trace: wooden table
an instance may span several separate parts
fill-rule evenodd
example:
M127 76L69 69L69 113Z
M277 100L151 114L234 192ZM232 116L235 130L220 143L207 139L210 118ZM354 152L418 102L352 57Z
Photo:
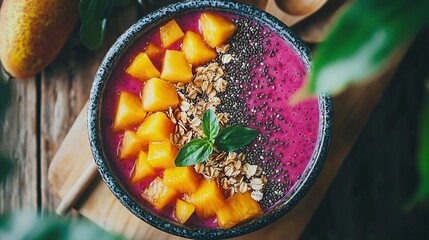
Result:
M334 123L342 128L336 128L333 149L342 149L329 158L338 161L331 164L329 169L324 169L325 178L330 182L339 170L323 201L301 237L305 239L397 239L429 236L429 231L424 230L429 220L427 210L417 210L407 213L402 210L403 205L410 197L416 185L415 157L418 109L423 93L424 79L429 77L429 31L427 30L415 41L366 125L365 123L390 77L386 76L384 82L373 83L372 87L351 90L335 99L336 117ZM77 36L78 28L53 64L33 78L22 80L12 79L8 84L9 94L9 107L4 118L0 123L0 152L12 158L16 164L15 171L0 187L0 214L25 208L35 212L39 208L42 214L52 214L58 204L58 200L49 192L47 174L49 165L54 155L75 119L86 102L94 74L101 59L109 47L120 33L135 21L139 11L135 10L118 11L111 22L107 41L101 50L94 52L85 49L80 43ZM294 28L299 32L307 23L303 23ZM341 164L352 146L353 147L341 168ZM307 219L303 225L297 227L302 229L306 228ZM363 127L363 134L354 142ZM73 212L68 217L77 217L77 213ZM313 207L316 208L320 202L316 200ZM325 192L317 194L321 199ZM280 239L278 235L270 239ZM270 227L264 230L269 234ZM350 106L345 111L343 106Z

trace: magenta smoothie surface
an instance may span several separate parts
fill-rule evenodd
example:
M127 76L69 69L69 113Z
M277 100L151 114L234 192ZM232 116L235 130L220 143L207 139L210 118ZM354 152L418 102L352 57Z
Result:
M319 118L318 99L307 100L292 106L288 103L289 99L302 85L307 73L307 67L291 46L275 33L257 23L239 16L221 13L235 22L238 26L236 35L229 40L230 48L229 52L233 57L233 61L225 65L228 84L227 90L218 97L223 101L218 110L230 113L230 125L242 124L248 127L258 129L260 134L254 142L242 150L247 156L246 160L252 164L257 164L263 168L263 174L269 179L260 205L266 210L274 206L277 201L285 197L291 190L299 179L306 168L313 154L318 136ZM124 91L139 95L144 84L125 73L125 69L139 52L143 51L149 42L160 46L158 27L154 27L136 44L130 48L114 71L106 88L102 110L102 136L107 156L116 168L123 181L141 202L145 202L140 195L142 191L153 179L146 180L136 185L132 185L129 181L135 158L120 160L118 155L123 133L114 132L111 127L114 119L119 93ZM199 32L198 20L201 13L193 13L174 18L185 33L189 30ZM218 226L215 217L204 221L193 215L187 224L214 228ZM172 217L174 206L166 208L161 214L165 216ZM155 66L160 70L163 56L153 61ZM167 49L179 50L181 45L175 44Z

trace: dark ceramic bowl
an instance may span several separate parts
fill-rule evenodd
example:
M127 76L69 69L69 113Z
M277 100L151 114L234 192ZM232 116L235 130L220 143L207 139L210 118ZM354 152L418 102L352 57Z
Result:
M274 17L260 10L245 4L233 2L214 0L206 0L202 1L186 1L173 4L147 15L132 26L120 37L107 53L98 70L91 90L88 113L88 120L89 138L94 159L103 179L120 202L139 218L153 226L166 232L184 237L199 239L214 239L229 238L246 234L259 229L273 222L289 211L299 202L312 186L321 170L329 147L331 135L331 120L332 110L330 97L320 96L318 100L319 104L319 130L317 143L311 159L306 169L291 191L278 202L275 207L265 212L261 217L226 230L222 229L208 229L199 227L185 226L169 219L158 215L147 207L137 198L131 192L121 180L105 153L101 137L100 117L102 97L112 71L130 47L135 43L150 29L160 23L186 12L206 10L218 10L248 18L258 22L275 32L292 46L305 64L309 69L311 57L309 50L287 26Z

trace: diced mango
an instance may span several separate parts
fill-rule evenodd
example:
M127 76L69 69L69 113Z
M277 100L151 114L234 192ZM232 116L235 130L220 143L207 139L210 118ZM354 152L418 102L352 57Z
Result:
M237 27L232 21L222 16L212 13L206 13L201 13L200 20L200 29L203 35L205 41L213 48L218 46L226 42L234 33Z
M141 151L138 156L131 174L131 183L136 183L144 179L145 178L152 177L156 176L156 172L154 168L148 163L147 159L148 155L145 151Z
M120 159L128 158L137 156L141 150L147 149L148 142L143 140L144 139L139 138L135 132L130 130L126 130L121 144L120 153Z
M178 199L176 203L176 206L174 214L175 218L179 223L184 224L189 218L192 215L195 210L195 208L192 204L179 199Z
M158 78L152 78L146 82L143 88L142 93L143 109L146 111L161 111L168 110L169 107L175 108L178 104L179 100L177 91L175 87L169 82L162 80Z
M163 49L160 47L159 47L152 43L149 43L146 47L144 53L146 53L148 57L152 60L155 58L159 57L163 52Z
M142 107L142 103L139 97L127 92L120 92L118 104L116 111L116 114L114 122L113 127L112 127L114 131L123 130L131 127L140 123L145 119L146 113Z
M225 228L229 228L235 226L235 225L248 220L253 219L261 215L263 211L258 203L252 198L250 192L244 193L237 193L229 198L224 206L219 209L216 213L219 227Z
M165 185L160 177L156 177L150 184L142 193L141 196L158 210L161 211L169 204L175 200L178 194L175 190Z
M212 59L216 58L217 54L216 51L205 43L202 36L199 34L191 31L187 31L184 38L182 45L181 50L185 55L188 62L194 66L201 65L211 61Z
M169 46L182 38L183 38L184 34L180 27L175 20L172 20L167 23L159 28L161 42L164 48L170 47Z
M145 81L152 78L159 77L160 73L153 64L146 53L139 53L134 59L131 64L126 70L127 73L136 78L142 81Z
M188 193L188 194L196 192L198 188L199 183L201 179L200 175L196 173L193 167L189 166L190 167L177 167L169 168L164 171L164 175L163 180L166 185L172 188L181 193Z
M163 141L170 138L170 134L172 134L174 130L175 126L167 116L162 112L157 112L148 116L140 126L137 131L137 135L142 139L148 142Z
M160 142L150 142L149 144L148 157L148 161L154 168L163 169L170 168L175 166L175 160L178 150L177 146L174 145L170 140L166 139L164 141Z
M225 202L224 196L222 191L217 185L216 181L209 181L204 178L201 182L197 191L191 195L190 195L188 200L195 206L195 209L198 216L204 219L211 217L215 215L217 210L224 206Z
M167 50L164 57L161 74L160 78L170 81L175 82L182 82L187 83L191 81L193 75L192 72L192 68L188 62L187 62L185 54L183 52L171 50Z

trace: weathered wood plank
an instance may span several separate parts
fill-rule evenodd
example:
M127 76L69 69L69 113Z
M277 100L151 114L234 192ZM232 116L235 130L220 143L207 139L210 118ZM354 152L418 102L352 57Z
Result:
M38 204L38 198L37 185L38 181L37 170L37 150L36 103L37 105L36 83L35 78L22 80L14 79L10 80L7 86L9 95L8 107L5 113L4 119L0 119L0 153L14 162L15 166L14 170L4 183L0 184L0 214L6 212L11 212L15 210L24 208L36 211Z
M77 30L73 36L57 58L49 67L44 70L42 74L41 87L42 92L41 99L41 203L42 211L53 212L57 206L58 202L49 190L48 183L48 168L54 155L66 134L87 100L94 75L105 53L119 35L135 21L137 16L137 9L131 5L129 8L115 11L108 26L106 40L103 48L94 52L88 50L79 42Z

